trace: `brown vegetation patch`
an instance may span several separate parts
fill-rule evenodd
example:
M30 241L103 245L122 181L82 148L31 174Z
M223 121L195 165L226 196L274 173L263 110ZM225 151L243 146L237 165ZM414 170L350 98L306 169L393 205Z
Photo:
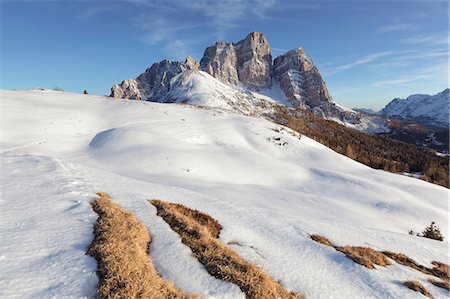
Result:
M411 268L426 274L432 275L428 268L416 262L416 261L402 253L395 253L387 251L383 251L382 253L395 261L400 264Z
M450 291L450 281L448 280L430 279L428 279L429 282L438 287L443 288L449 291Z
M386 266L391 265L390 261L380 252L368 247L346 246L344 247L335 247L336 250L344 253L347 257L351 259L357 263L363 265L369 269L373 269L376 267L373 265Z
M325 119L309 111L298 108L291 108L276 106L274 114L268 115L274 122L285 126L319 142L341 154L345 154L351 158L370 167L377 169L383 169L394 173L401 172L406 172L413 173L418 172L423 173L421 179L449 188L449 157L442 157L435 154L435 151L389 138L369 134L354 129L348 128L334 121Z
M311 239L317 242L334 248L338 251L344 253L347 257L355 262L364 266L369 269L375 269L375 265L384 266L391 265L390 261L380 252L368 247L346 246L342 247L333 245L333 243L327 239L327 238L317 234L312 234L314 235L310 235Z
M221 224L216 220L210 216L197 210L191 209L184 206L180 204L175 204L171 203L171 206L179 212L188 217L194 220L199 224L207 228L213 237L218 238L221 230L222 228Z
M310 238L315 241L324 245L332 247L335 247L331 241L330 241L326 238L322 236L317 234L312 234L314 235L310 235Z
M97 260L97 273L99 277L99 283L96 298L153 298L157 299L170 298L200 298L187 296L174 287L172 283L164 281L153 266L148 254L151 237L144 225L138 221L134 215L125 211L116 204L111 201L105 193L96 193L101 197L92 202L93 209L99 216L94 226L94 239L87 252Z
M246 298L258 299L271 298L303 298L295 293L287 291L280 283L276 281L260 268L244 260L236 253L227 247L217 239L220 229L220 224L208 215L190 209L182 205L165 202L158 200L152 200L149 202L157 208L157 215L161 217L169 224L171 228L181 236L183 243L190 247L194 255L204 266L210 275L222 280L234 283L246 294ZM211 226L216 228L211 230Z
M436 261L432 261L433 268L429 269L432 274L437 277L448 280L450 279L450 270L449 265Z
M421 293L425 296L430 298L434 298L433 297L431 294L420 282L416 281L406 281L402 283L404 285L410 289Z
M449 280L450 278L449 266L443 263L435 261L432 262L433 267L429 268L420 264L411 258L401 253L395 253L387 251L383 251L382 253L395 261L400 264L411 268L421 272L428 275L432 275L436 277L440 278L444 280Z

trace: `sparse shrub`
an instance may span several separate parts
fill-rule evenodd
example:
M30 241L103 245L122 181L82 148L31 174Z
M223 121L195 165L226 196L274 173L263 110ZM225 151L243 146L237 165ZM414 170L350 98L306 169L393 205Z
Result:
M431 263L433 266L434 267L430 270L434 276L441 278L448 281L450 280L450 268L447 264L436 261L432 261Z
M421 293L425 296L429 298L433 298L431 294L420 282L416 281L407 281L403 282L403 286L404 285L410 289Z
M88 94L87 90L84 90L83 94L86 95Z
M449 280L444 280L432 279L428 279L429 282L438 287L443 288L449 291L450 291L450 284Z
M437 261L432 261L433 267L427 267L418 263L413 259L401 253L396 253L387 251L383 251L382 253L395 261L400 264L411 268L421 272L428 275L432 275L439 278L446 280L450 280L450 271L448 265Z
M314 235L310 235L310 238L315 241L324 245L325 245L329 246L334 247L334 246L331 241L330 242L327 238L317 234L312 234Z
M384 266L392 265L388 258L386 258L384 254L371 248L367 247L349 246L343 247L335 247L336 250L344 253L347 257L355 262L364 266L369 269L375 269L375 265Z
M350 158L353 159L357 158L356 157L354 153L354 150L352 145L351 144L347 144L346 149L345 155Z
M422 236L426 238L434 239L436 240L443 241L444 237L441 232L439 228L439 227L436 226L434 220L430 225L426 227L424 231L422 232Z
M426 274L431 274L430 269L418 263L413 259L406 255L401 253L396 253L388 251L383 251L382 253L388 257L400 264L411 268Z

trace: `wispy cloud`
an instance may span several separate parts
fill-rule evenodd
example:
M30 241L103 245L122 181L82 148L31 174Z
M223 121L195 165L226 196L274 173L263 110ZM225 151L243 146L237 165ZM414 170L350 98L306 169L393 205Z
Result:
M408 38L402 39L401 42L405 44L424 45L448 45L449 43L449 37L448 33L442 33L444 34L430 35L426 36L424 35L416 36Z
M396 24L380 26L377 31L378 33L382 33L398 31L407 31L416 29L416 26L411 24L405 23L400 23Z
M271 50L272 56L275 55L280 55L285 53L289 51L288 49L283 48L271 47Z
M439 49L431 50L412 50L398 51L386 59L382 61L378 61L373 63L368 64L368 67L377 70L388 70L397 69L406 67L420 63L427 63L431 64L435 63L441 59L448 57L448 51L444 48Z
M242 20L252 18L256 20L268 19L271 11L279 9L285 9L288 2L279 0L198 0L194 1L178 0L165 1L161 0L126 0L127 4L139 13L133 13L130 22L134 30L133 34L138 36L139 40L149 45L156 45L168 52L169 56L176 58L194 47L193 40L200 43L206 39L224 40L232 29L240 26ZM87 8L82 17L93 17L98 14L110 11L100 8ZM194 28L202 28L202 36L192 36Z
M373 87L387 87L392 86L403 85L414 82L422 80L429 80L443 82L447 82L448 74L448 64L446 60L443 60L439 62L428 66L425 66L414 71L411 70L412 74L407 74L403 76L398 76L397 78L386 80L377 81L370 84Z
M428 79L429 77L430 76L422 75L417 75L413 76L408 76L403 78L387 80L379 81L375 82L370 85L373 87L386 87L398 85L402 85L406 83L408 83L419 80Z
M164 50L172 57L167 57L170 58L179 59L194 55L194 51L192 46L190 42L183 40L174 40L164 45Z
M152 1L140 0L126 0L141 7L145 13L148 22L141 22L142 28L158 36L162 36L168 32L175 32L177 28L197 26L202 26L213 31L217 39L223 38L228 30L238 26L238 20L247 17L265 18L270 10L278 4L279 0L223 0L219 1L213 0L199 0L195 1L175 0L171 1L169 6L167 1L157 0ZM163 20L164 26L153 26L152 18ZM186 16L192 16L190 23L186 23ZM182 19L185 24L179 24Z
M366 65L379 59L393 54L395 52L391 51L384 51L382 52L374 53L363 57L356 60L348 63L335 66L327 67L324 71L327 75L331 75L346 71L355 67L360 66Z

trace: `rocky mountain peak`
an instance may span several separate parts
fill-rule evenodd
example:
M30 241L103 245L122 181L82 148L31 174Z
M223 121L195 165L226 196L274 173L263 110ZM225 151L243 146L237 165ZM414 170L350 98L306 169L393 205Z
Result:
M289 100L290 99L294 106L306 108L311 108L320 107L332 102L332 99L328 92L326 85L319 71L312 61L305 53L304 49L300 47L277 57L274 61L273 70L273 75L275 79L279 84L281 89Z
M273 63L269 44L265 36L260 32L252 32L239 42L230 42L220 41L207 48L198 64L190 55L183 62L164 60L154 64L142 74L136 78L123 81L120 85L116 84L112 87L111 96L119 98L139 99L155 101L166 101L169 90L172 97L176 92L171 89L172 79L179 74L188 71L203 71L225 84L240 89L255 91L262 91L272 87L272 81L277 84L293 106L309 109L323 116L331 116L340 118L341 109L334 104L323 79L314 63L306 54L302 47L294 49L276 58ZM206 76L196 76L195 82L206 80Z
M185 67L192 70L198 70L200 67L199 63L191 56L187 56L184 62Z
M225 83L235 85L240 84L251 89L256 90L264 89L271 86L271 70L272 58L270 52L270 47L264 35L259 32L252 32L244 39L236 43L226 42L216 42L214 46L208 47L205 51L203 57L200 62L201 69L216 78Z
M120 85L116 84L111 88L111 97L140 100L148 100L157 101L166 94L170 87L170 82L173 77L187 70L199 70L199 65L192 57L188 56L184 62L165 60L155 63L143 73L135 79L124 80Z

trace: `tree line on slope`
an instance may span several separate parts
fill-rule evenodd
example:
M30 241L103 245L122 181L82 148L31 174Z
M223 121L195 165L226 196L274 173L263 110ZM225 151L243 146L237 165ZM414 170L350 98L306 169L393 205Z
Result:
M300 109L293 109L277 106L274 113L270 117L277 123L288 127L323 144L337 152L366 165L376 169L383 169L395 173L401 172L414 173L421 173L421 179L449 188L449 158L436 155L435 151L426 148L380 136L372 135L356 130L348 128L336 122L319 117L308 111Z

